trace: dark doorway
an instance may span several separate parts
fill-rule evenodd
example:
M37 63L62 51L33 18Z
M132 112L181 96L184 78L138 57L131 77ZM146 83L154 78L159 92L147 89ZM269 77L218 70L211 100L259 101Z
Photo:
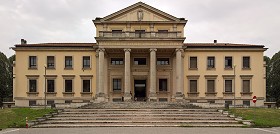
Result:
M146 101L146 80L134 80L134 100L137 101Z

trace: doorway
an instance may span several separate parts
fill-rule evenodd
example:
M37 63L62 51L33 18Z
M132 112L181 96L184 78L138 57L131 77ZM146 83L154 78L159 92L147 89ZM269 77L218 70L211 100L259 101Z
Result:
M146 80L134 80L134 100L137 101L146 101Z

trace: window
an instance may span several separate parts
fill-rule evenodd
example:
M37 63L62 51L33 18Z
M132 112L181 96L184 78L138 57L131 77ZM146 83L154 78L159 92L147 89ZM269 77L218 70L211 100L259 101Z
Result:
M232 105L232 101L225 101L225 104Z
M215 57L207 57L207 68L215 68Z
M54 92L55 88L55 85L54 80L47 80L47 92Z
M243 106L250 106L250 101L243 101Z
M167 37L168 35L168 30L158 30L158 37Z
M115 37L121 37L122 35L122 30L112 30L112 36Z
M250 68L250 57L243 57L243 68Z
M72 80L65 80L65 92L73 92L73 85Z
M90 80L83 80L83 92L90 92Z
M123 63L123 58L111 58L111 64L114 65L123 65L124 61Z
M242 85L243 83L242 88L243 86L243 92L245 93L249 93L250 91L250 80L243 80Z
M190 92L192 93L196 93L197 91L197 80L190 80Z
M72 56L65 56L65 68L72 68Z
M215 91L215 80L207 80L207 92L210 93L214 93Z
M197 69L197 57L190 57L190 69Z
M37 68L37 57L35 56L29 56L29 68Z
M225 68L232 68L232 57L225 57Z
M140 37L138 38L145 37L145 30L135 30L135 37Z
M37 92L37 80L29 80L29 92Z
M232 92L232 80L225 80L225 92Z
M157 58L157 65L169 65L169 58Z
M29 100L29 106L35 106L36 104L36 100Z
M55 61L54 56L47 56L47 68L54 68L55 66Z
M47 105L53 105L55 103L54 100L47 100Z
M90 68L90 56L83 56L83 68Z
M167 79L159 79L159 91L167 91Z
M113 91L121 91L121 79L113 79Z
M137 65L146 65L146 58L134 58L134 64Z

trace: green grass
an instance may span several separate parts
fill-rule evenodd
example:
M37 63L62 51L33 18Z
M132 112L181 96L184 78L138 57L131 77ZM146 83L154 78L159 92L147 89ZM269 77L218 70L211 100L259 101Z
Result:
M247 109L230 109L229 111L237 116L240 116L244 118L242 119L249 120L253 120L255 124L255 127L280 127L280 109L275 109L257 108L249 108Z
M52 109L41 109L23 108L13 108L11 109L0 109L0 129L11 127L25 127L25 121L27 116L28 118L28 120L33 120L37 117L41 117L45 114L47 114L56 110Z

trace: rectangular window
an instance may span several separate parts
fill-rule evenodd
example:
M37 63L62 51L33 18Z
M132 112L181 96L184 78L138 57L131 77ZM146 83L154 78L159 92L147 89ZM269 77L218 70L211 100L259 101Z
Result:
M112 30L112 36L115 37L121 37L122 35L122 30Z
M197 57L190 57L190 68L193 69L197 69Z
M250 106L250 101L243 101L243 106Z
M245 93L249 93L250 91L250 80L243 80L243 87L242 85L243 89L244 94Z
M157 65L169 65L169 58L157 58Z
M47 68L54 68L55 66L55 61L54 56L47 56Z
M225 104L232 105L232 101L225 101Z
M134 58L134 64L137 65L146 65L146 58Z
M158 36L161 37L168 37L168 30L158 30Z
M83 92L90 92L90 80L83 80Z
M207 80L207 91L208 93L212 93L215 92L215 80Z
M207 57L207 68L215 68L215 57Z
M243 57L243 68L250 68L250 57Z
M65 80L65 92L73 92L73 85L72 80Z
M72 68L72 56L65 56L65 68Z
M29 100L29 106L35 106L36 104L36 100Z
M232 80L225 80L225 92L232 92Z
M83 68L90 68L90 56L83 56Z
M37 57L35 56L29 56L29 68L37 68Z
M111 64L114 65L123 65L124 61L123 62L123 58L111 58Z
M113 79L113 91L121 91L121 79Z
M145 37L145 30L135 30L135 37L140 37L138 38Z
M37 80L29 80L29 92L37 92Z
M225 57L225 68L232 68L232 57Z
M197 91L197 80L190 80L190 92L192 93L196 93Z
M55 85L54 80L47 80L47 92L54 92L55 90Z
M167 91L167 79L159 79L159 91Z

